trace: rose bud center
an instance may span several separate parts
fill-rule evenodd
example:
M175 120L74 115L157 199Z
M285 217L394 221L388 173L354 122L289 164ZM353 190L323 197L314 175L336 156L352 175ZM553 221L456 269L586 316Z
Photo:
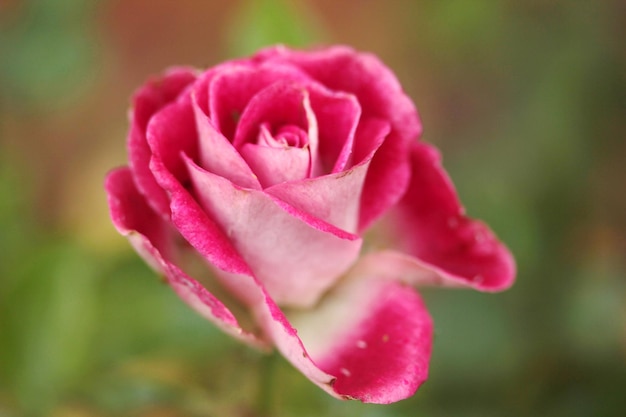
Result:
M290 125L280 127L275 134L271 134L270 127L267 123L264 123L259 126L259 134L257 140L257 144L261 146L266 146L272 148L278 148L282 149L291 147L300 148L305 148L308 144L308 138L307 133L298 126Z

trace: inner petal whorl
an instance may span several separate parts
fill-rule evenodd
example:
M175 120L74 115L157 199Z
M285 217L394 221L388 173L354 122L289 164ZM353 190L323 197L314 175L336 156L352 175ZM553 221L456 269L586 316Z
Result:
M271 127L266 123L264 123L259 126L259 134L257 140L257 145L275 148L285 148L289 147L300 148L304 148L308 145L309 141L307 134L304 130L297 126L289 125L279 127L274 134L271 131Z

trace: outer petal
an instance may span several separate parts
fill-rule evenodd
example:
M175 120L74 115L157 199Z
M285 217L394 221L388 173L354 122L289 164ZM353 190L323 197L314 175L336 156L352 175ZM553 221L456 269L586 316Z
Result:
M354 399L370 403L391 403L411 396L427 377L431 350L433 330L432 321L419 295L412 289L400 283L387 272L376 278L369 274L359 278L351 273L351 278L331 293L312 310L304 310L291 314L291 322L262 288L258 287L262 301L256 304L255 310L257 318L267 337L292 364L314 383L333 396L344 399ZM227 279L238 278L233 274L228 274Z
M292 365L318 386L335 397L345 399L354 399L370 403L391 403L411 396L427 377L431 350L433 330L432 321L419 295L412 289L398 282L386 271L376 279L370 273L361 277L350 274L349 279L325 296L324 300L312 309L293 312L288 319L285 315L259 284L257 302L254 307L257 319L265 334ZM225 280L241 280L240 275L226 273Z
M243 330L230 310L219 300L197 282L186 274L172 262L175 250L174 238L178 235L147 204L143 197L136 188L130 170L125 167L111 172L107 177L106 187L111 214L114 225L121 234L127 237L135 249L156 271L164 275L172 288L183 300L200 314L227 333L247 343L257 346L263 346L266 344L252 334Z
M309 357L320 369L335 378L331 385L334 392L344 398L376 403L391 403L411 396L427 377L432 341L432 321L419 296L413 289L397 282L386 273L378 278L353 276L328 295L314 310L295 313L290 316ZM306 374L299 352L293 341L283 335L272 333L276 344L286 357Z
M203 170L193 163L189 158L185 158L195 193L206 213L217 222L254 273L265 286L274 299L279 303L295 306L310 306L346 271L358 256L362 241L357 236L347 233L275 199L261 191L238 188L228 181Z
M432 282L442 285L467 286L484 291L499 291L507 288L513 283L515 275L515 264L512 255L487 226L480 222L466 217L450 180L441 166L440 156L437 150L430 145L422 143L414 143L411 149L412 171L411 183L405 196L394 212L389 214L392 246L418 258L413 264L420 268L428 267L440 277Z
M223 270L240 273L250 273L249 267L241 258L222 231L203 211L186 188L191 186L187 170L182 154L196 154L197 138L193 118L193 113L190 96L182 96L178 101L167 106L152 119L148 127L148 139L152 154L150 167L159 185L169 193L172 222L176 228L190 244L196 248L209 263Z
M397 203L406 190L410 176L410 169L406 155L406 145L399 139L397 134L392 132L386 139L373 159L365 182L361 200L361 206L359 222L359 230L364 231L391 207Z
M175 100L182 91L196 79L196 71L186 68L174 68L160 78L155 78L150 80L136 92L133 98L133 108L130 113L131 124L128 139L129 159L134 178L140 192L146 196L150 205L161 214L167 216L169 212L169 202L166 194L158 185L149 169L149 164L151 153L146 140L146 131L147 125L152 116L164 106Z

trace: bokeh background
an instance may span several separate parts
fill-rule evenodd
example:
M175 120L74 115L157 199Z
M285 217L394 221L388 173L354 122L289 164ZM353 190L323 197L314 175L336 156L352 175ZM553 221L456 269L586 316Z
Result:
M393 0L247 0L0 0L0 416L133 416L259 416L259 407L272 416L622 416L626 407L626 3L621 0ZM188 309L140 260L110 224L102 183L107 169L126 163L125 142L129 96L149 76L177 63L205 67L276 42L299 46L342 43L376 53L393 69L419 108L425 129L424 139L442 148L445 163L470 214L488 222L515 253L519 267L518 283L508 292L495 295L443 290L423 291L437 327L430 378L413 398L387 407L333 400L278 357L268 359L228 338Z

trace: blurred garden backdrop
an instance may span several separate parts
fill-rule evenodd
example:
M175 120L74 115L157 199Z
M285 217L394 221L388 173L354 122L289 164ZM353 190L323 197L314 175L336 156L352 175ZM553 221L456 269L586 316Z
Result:
M135 416L258 416L259 405L271 416L495 416L622 416L626 407L626 5L623 0L377 0L176 0L0 0L0 416ZM508 292L496 295L444 290L423 290L437 329L429 381L412 398L388 407L336 401L313 385L278 356L269 376L258 353L230 339L192 312L147 268L110 224L103 186L105 172L126 162L125 140L130 93L148 77L172 65L209 66L275 42L298 46L343 43L378 54L395 72L421 112L425 140L437 144L470 215L486 220L515 253L519 268L518 283Z

